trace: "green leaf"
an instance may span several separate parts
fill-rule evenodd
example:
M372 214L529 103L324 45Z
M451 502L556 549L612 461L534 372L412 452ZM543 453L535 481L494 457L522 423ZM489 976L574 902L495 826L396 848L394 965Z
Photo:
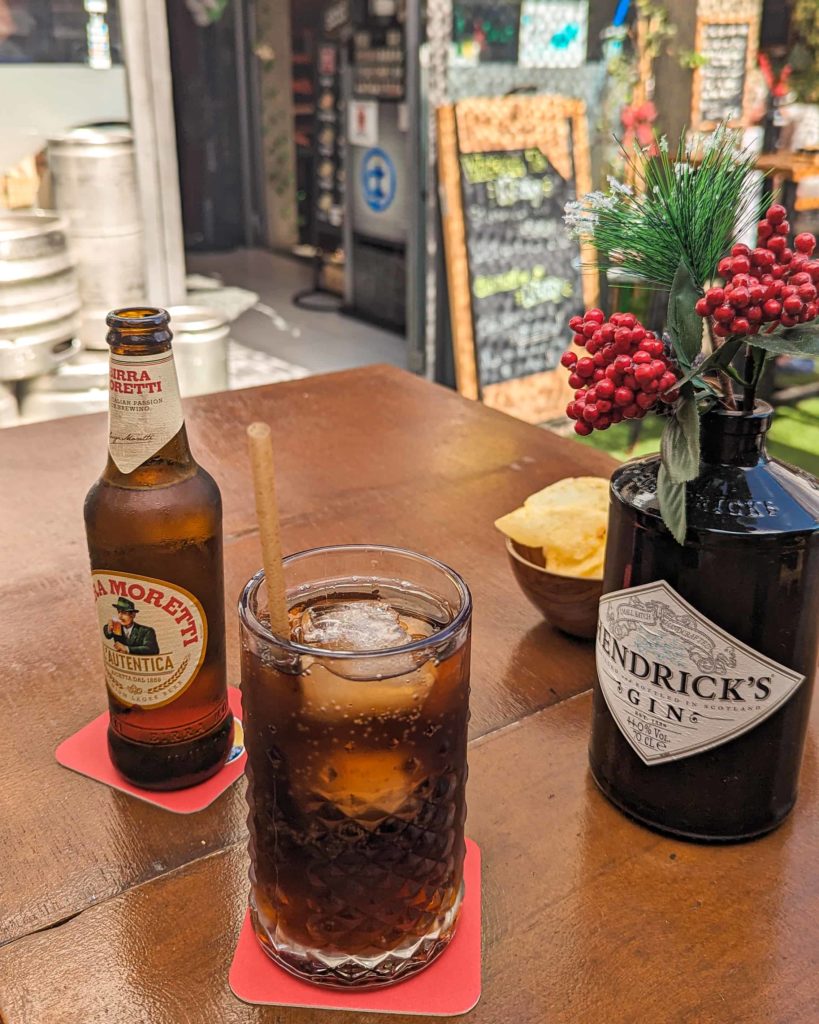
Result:
M746 381L736 368L728 364L725 368L725 373L735 382L744 387L750 387L753 381Z
M704 381L696 382L695 389L695 396L698 401L707 399L712 402L720 397L720 392L708 382Z
M819 355L819 326L813 321L812 323L787 329L780 333L764 334L750 336L744 339L747 343L775 355Z
M661 453L663 466L670 481L677 484L695 479L699 472L700 452L700 423L696 400L692 392L682 396L675 406L674 414L667 422L662 435L661 444Z
M684 544L687 530L686 501L686 484L673 482L666 471L665 465L661 465L657 476L657 493L662 519L675 539L680 545Z
M673 281L669 298L667 318L669 332L673 342L675 351L679 359L686 367L690 366L701 350L702 342L703 320L696 312L694 307L699 295L688 268L684 262L680 262Z
M681 387L695 378L699 377L708 372L722 369L729 365L741 346L743 340L734 338L726 341L697 366L690 368L679 381L677 386Z

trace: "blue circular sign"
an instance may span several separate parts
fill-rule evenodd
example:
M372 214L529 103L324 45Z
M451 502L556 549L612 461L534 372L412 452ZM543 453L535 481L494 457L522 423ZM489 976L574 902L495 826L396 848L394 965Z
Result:
M375 212L382 212L389 208L395 197L396 185L396 171L394 163L385 151L376 147L368 150L364 156L361 168L361 184L365 201L368 207Z

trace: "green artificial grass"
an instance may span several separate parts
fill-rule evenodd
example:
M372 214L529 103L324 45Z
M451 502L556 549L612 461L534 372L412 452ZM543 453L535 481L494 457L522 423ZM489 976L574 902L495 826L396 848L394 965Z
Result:
M810 398L800 402L795 406L780 406L776 409L773 425L768 436L768 451L772 456L802 468L819 478L819 398ZM579 440L607 452L620 461L630 458L645 455L658 451L664 420L659 417L648 417L641 422L641 428L636 445L631 449L630 444L633 428L631 424L622 423L605 431L597 431Z
M805 469L819 478L819 398L811 398L798 403L794 406L782 406L777 408L769 437L768 451L774 456Z

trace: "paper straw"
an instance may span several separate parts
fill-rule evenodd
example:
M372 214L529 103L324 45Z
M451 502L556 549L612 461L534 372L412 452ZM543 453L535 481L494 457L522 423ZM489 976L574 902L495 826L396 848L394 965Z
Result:
M265 574L271 630L275 635L290 639L289 619L286 601L278 507L276 495L271 428L263 422L253 422L247 429L248 440L262 553L262 561Z

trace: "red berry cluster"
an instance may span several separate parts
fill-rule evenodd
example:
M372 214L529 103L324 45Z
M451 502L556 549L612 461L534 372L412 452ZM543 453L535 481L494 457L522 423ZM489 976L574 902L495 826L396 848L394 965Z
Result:
M581 435L589 435L594 428L602 430L625 419L640 419L661 400L667 403L673 403L680 394L676 386L678 376L665 352L664 343L652 332L645 329L632 313L616 313L607 321L602 310L594 308L568 321L574 333L574 344L585 349L588 354L580 358L572 349L564 353L560 363L570 371L569 383L575 389L575 398L567 405L566 414L575 421L575 431Z
M758 223L758 247L752 250L744 244L734 244L730 255L719 262L718 271L725 281L724 287L711 287L694 307L700 316L714 318L714 334L720 337L756 335L764 324L781 324L787 328L814 319L819 311L816 288L819 283L819 260L810 259L817 243L815 237L807 231L796 236L793 249L788 247L787 238L790 229L784 206L775 203L768 209L766 217Z

